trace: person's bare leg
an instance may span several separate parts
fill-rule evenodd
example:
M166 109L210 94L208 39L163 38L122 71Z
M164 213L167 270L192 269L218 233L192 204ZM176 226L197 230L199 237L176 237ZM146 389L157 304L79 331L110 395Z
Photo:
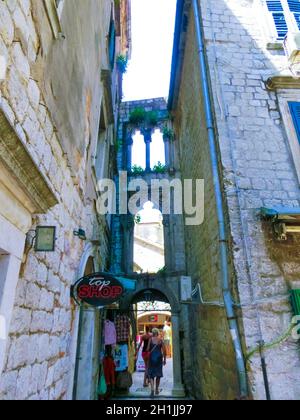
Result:
M156 378L156 395L159 395L160 391L159 387L160 387L161 378Z
M147 362L144 358L145 368L144 382L144 386L145 388L149 386L149 379L148 372L149 366L149 362Z
M151 396L154 396L154 388L155 380L151 378L150 382L151 380Z

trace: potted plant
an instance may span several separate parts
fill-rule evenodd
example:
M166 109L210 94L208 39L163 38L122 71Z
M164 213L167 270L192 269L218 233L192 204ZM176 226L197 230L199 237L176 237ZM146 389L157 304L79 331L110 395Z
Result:
M167 168L167 166L162 164L163 163L159 162L153 167L153 172L157 173L158 174L162 174L166 172Z
M144 173L146 171L143 168L137 165L133 165L131 169L131 173L134 175L140 175Z
M125 74L127 72L128 64L128 60L126 56L124 55L119 55L116 60L117 66L118 69L121 74Z
M146 113L145 109L141 108L135 108L131 113L129 118L129 122L133 125L138 126L140 126L145 122L146 118Z

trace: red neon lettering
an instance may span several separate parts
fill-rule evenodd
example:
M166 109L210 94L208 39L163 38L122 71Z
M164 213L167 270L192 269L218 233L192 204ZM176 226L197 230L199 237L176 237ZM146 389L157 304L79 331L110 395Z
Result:
M122 295L123 291L122 287L118 286L113 286L112 289L112 297L115 298L121 295Z
M80 299L88 298L89 296L89 294L90 290L89 292L90 287L86 285L84 285L80 287L78 291L78 295Z
M91 299L96 298L101 299L114 299L120 296L123 292L123 288L119 286L114 286L110 287L83 285L79 287L78 292L78 297L81 299Z

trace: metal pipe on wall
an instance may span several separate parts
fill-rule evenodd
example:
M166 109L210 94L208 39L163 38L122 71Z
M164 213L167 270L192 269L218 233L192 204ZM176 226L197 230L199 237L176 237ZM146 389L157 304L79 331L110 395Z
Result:
M208 75L208 70L205 53L204 39L203 35L201 14L198 0L193 0L193 8L194 16L200 68L200 75L203 92L203 96L208 134L209 146L212 167L213 181L215 193L217 212L219 231L220 251L222 276L222 285L225 307L234 347L238 376L239 380L240 394L242 398L248 396L248 386L246 368L242 348L237 319L234 309L234 303L230 288L230 277L228 263L228 241L226 231L225 219L223 207L223 197L219 170L214 123L213 108L210 91Z

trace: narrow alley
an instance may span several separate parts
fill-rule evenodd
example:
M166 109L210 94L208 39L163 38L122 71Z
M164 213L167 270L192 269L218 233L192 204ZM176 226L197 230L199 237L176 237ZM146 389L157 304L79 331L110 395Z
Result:
M195 413L197 401L300 400L300 53L300 0L75 0L44 0L5 0L0 2L0 401L96 401L100 410L124 407L141 409L151 402L154 408L163 400L175 405L174 417Z

